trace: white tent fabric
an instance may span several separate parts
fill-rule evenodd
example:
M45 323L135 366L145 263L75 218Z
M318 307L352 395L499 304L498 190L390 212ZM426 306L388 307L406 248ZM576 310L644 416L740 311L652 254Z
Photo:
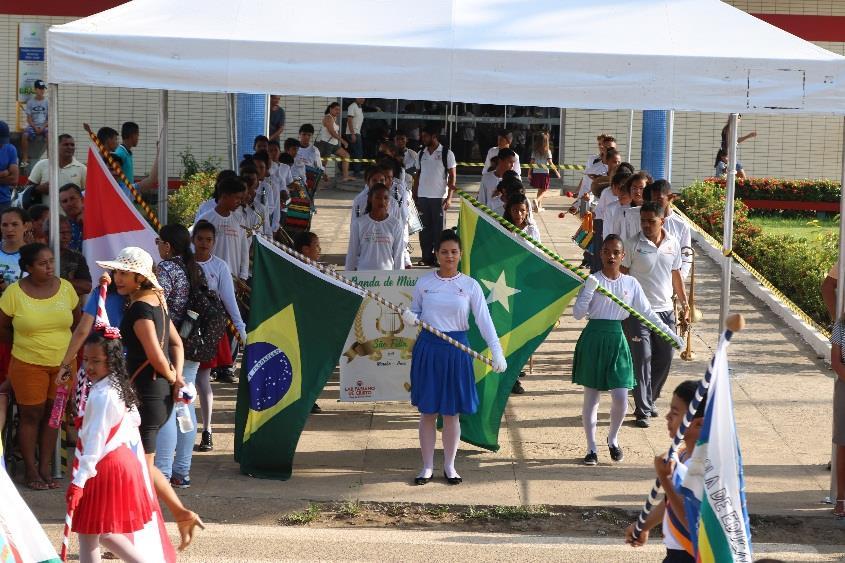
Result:
M845 59L781 30L717 0L401 0L177 0L135 0L111 10L49 29L47 52L49 82L204 92L244 92L353 97L357 96L602 109L666 109L725 112L845 113Z

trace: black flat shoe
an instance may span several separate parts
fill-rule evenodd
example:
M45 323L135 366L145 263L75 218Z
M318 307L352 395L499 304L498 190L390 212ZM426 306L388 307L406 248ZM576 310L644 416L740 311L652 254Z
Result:
M444 470L444 477L449 485L457 485L462 483L462 478L460 477L448 477Z
M419 486L427 484L431 479L430 477L416 477L414 480L414 484Z

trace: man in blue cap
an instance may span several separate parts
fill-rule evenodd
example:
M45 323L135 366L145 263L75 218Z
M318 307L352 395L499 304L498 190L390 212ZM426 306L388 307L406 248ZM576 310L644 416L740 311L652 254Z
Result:
M11 202L12 191L17 184L19 176L18 157L17 151L10 141L10 130L8 125L5 121L0 121L0 211L10 206Z

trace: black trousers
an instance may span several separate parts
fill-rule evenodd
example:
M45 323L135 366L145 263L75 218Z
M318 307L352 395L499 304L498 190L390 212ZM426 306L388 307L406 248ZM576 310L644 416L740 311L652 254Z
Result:
M434 250L434 246L437 240L444 228L445 223L442 198L431 198L419 197L416 202L418 210L420 214L423 229L419 234L419 238L422 260L428 265L433 266L436 262Z
M637 385L632 391L635 402L635 418L647 418L655 409L654 403L660 395L669 373L674 352L672 344L667 342L640 322L632 317L623 320L623 330L626 336L631 351L635 378ZM674 311L657 312L663 322L670 327L675 327Z
M695 563L695 558L687 553L687 552L683 550L667 549L667 553L662 563Z
M595 219L593 224L594 234L590 246L591 259L590 266L590 273L596 273L602 269L601 250L603 242L603 219Z

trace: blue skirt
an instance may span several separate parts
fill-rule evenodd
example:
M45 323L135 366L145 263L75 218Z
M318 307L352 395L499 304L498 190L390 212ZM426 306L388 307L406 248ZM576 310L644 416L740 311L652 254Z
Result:
M422 414L439 414L449 416L459 414L472 414L476 412L479 402L476 387L472 360L469 355L427 331L421 330L413 348L410 374L411 386L411 402ZM445 333L464 345L469 345L466 330Z

